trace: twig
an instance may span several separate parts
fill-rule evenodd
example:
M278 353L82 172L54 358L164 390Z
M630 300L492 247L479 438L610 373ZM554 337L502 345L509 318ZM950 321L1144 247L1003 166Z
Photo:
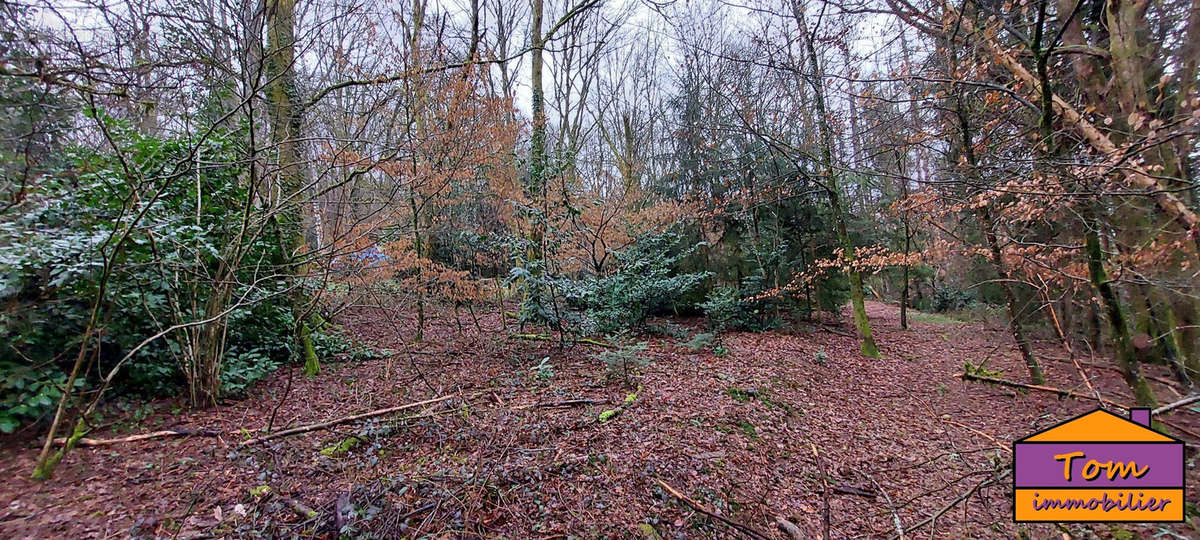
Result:
M238 446L246 446L260 443L277 438L313 431L326 429L334 426L402 411L426 405L434 404L448 400L456 396L454 394L441 397L394 407L387 408L349 416L325 422L301 426L281 431L261 437L251 439L241 442Z
M703 514L720 521L740 532L748 536L757 540L768 540L769 536L748 525L743 524L711 511L659 479L653 479L656 483L670 494L686 504L693 509Z
M1005 468L1001 474L994 476L989 476L961 495L940 509L929 517L907 528L907 532L910 533L932 522L971 496L982 488L990 484L1001 480L1008 476L1012 470L1011 468ZM893 536L891 540L897 540L901 535Z
M993 436L972 427L950 419L942 418L941 420L947 423L966 429L991 441L999 450L1011 453L1011 449L1003 444Z
M831 536L831 515L828 479L825 466L824 461L820 456L816 444L810 441L810 447L814 457L820 469L821 481L823 489L822 495L823 505L823 513L822 517L823 521L823 540L830 540Z
M1092 400L1098 400L1096 397L1067 390L1045 386L1020 383L1003 379L965 373L957 375L964 380L972 380L997 384L1005 386L1035 390L1059 394L1060 397L1071 397ZM1161 414L1200 400L1200 393L1153 410L1154 415ZM1185 433L1194 438L1200 439L1200 434L1179 424L1170 422L1164 419L1156 419L1156 421ZM1100 398L1099 402L1103 404L1112 405L1128 410L1130 406Z
M882 495L888 506L893 518L893 522L897 533L897 538L903 539L905 534L901 519L897 511L894 503L886 491L869 473L860 471L860 474L869 480Z
M318 512L301 501L292 497L281 495L278 497L299 516L305 519L311 519L316 518L319 514Z
M1071 358L1066 359L1056 356L1044 355L1045 358L1053 360L1070 360L1081 366L1105 370L1119 373L1123 372L1121 368L1116 366L1102 364L1091 362L1081 362ZM1142 374L1148 380L1160 383L1172 390L1177 392L1177 389L1180 385L1178 381L1173 380L1148 374Z
M414 516L425 512L431 510L437 506L440 502L431 502L421 506L399 517L399 521L404 522Z
M1164 418L1157 418L1153 421L1159 422L1171 428L1186 434L1191 437L1196 441L1200 441L1200 434L1189 428L1183 426L1174 422L1169 421Z
M867 498L874 498L878 495L871 491L849 486L833 485L832 490L833 492L851 495L855 495Z
M220 433L216 431L203 429L199 430L165 430L129 436L121 438L109 439L80 438L76 443L77 446L104 446L159 438L189 436L218 436ZM66 444L66 438L56 438L53 444Z

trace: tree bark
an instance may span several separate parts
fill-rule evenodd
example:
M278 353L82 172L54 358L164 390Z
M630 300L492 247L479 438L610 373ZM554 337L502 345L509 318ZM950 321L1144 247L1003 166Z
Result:
M294 278L301 273L298 262L304 244L300 203L304 180L299 147L301 117L297 105L297 92L295 82L295 0L273 0L267 7L269 55L267 62L270 83L267 89L272 145L278 153L277 187L271 190L272 209L278 232L282 262ZM292 296L292 310L295 327L294 331L296 346L304 362L305 375L313 376L320 372L320 367L311 338L311 332L306 320L308 316L308 297L303 287L297 287Z
M990 206L983 206L976 211L984 235L993 265L999 279L999 284L1004 292L1008 309L1009 328L1028 370L1033 384L1043 384L1045 380L1039 364L1034 354L1021 320L1017 299L995 230L996 226L991 213ZM978 158L974 149L975 141L962 93L956 90L953 113L958 121L959 143L968 168L967 174L973 177L979 177Z
M841 257L850 281L853 312L855 324L861 340L861 352L868 357L876 358L881 357L878 348L872 336L870 324L865 309L862 274L855 268L855 254L854 247L847 228L847 214L841 199L842 196L833 162L833 137L824 97L824 77L814 43L804 18L803 8L794 0L792 6L793 14L803 36L812 73L809 81L814 91L814 101L821 140L821 156L825 179L825 186L835 218L838 238L842 253Z
M1118 361L1123 377L1134 393L1137 406L1155 407L1158 403L1147 381L1140 372L1140 366L1133 349L1127 320L1119 299L1104 269L1104 254L1100 244L1097 221L1093 220L1085 236L1085 248L1091 281L1093 285L1099 293L1108 315L1113 332L1113 339Z
M996 226L992 218L989 207L982 207L977 212L998 278L999 283L1005 295L1009 316L1009 328L1029 372L1031 383L1037 385L1045 384L1045 379L1039 364L1035 356L1020 317L1017 300L1007 265L1003 259L1002 252L995 230Z

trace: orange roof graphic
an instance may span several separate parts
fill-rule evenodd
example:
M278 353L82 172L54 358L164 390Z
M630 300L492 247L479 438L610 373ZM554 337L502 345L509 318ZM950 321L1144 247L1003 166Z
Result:
M1102 409L1098 409L1061 424L1048 428L1016 442L1181 442L1176 439L1167 436L1122 417Z

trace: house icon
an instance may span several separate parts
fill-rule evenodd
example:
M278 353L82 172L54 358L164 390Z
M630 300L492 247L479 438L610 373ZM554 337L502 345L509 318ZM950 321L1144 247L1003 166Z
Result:
M1178 522L1184 520L1184 442L1150 429L1150 409L1133 408L1128 419L1102 409L1097 409L1013 442L1014 470L1014 521L1021 522Z

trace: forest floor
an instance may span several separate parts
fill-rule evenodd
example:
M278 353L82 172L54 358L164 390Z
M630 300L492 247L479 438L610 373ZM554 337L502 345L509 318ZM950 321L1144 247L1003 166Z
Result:
M347 333L391 354L376 359L327 363L314 379L285 368L257 386L249 396L208 410L183 410L168 400L134 409L91 437L115 437L167 428L210 429L222 435L159 439L78 449L68 454L49 483L29 480L36 452L31 434L5 439L0 492L0 537L154 537L337 536L534 538L599 537L671 538L753 536L784 538L776 517L793 522L806 538L1013 537L1025 530L1035 538L1197 536L1196 525L1019 525L1012 522L1010 442L1096 407L1093 401L961 381L963 362L982 363L1011 380L1025 381L1025 371L1003 326L915 314L909 331L899 329L897 307L873 302L868 307L883 359L863 358L849 323L793 324L787 330L723 335L721 357L708 348L693 350L672 337L646 337L648 362L627 382L610 377L596 345L581 343L562 349L555 343L509 338L496 313L473 318L444 313L429 323L423 344L405 348L415 325L411 314L380 308L356 308L340 321ZM417 418L389 416L242 446L274 413L276 430L448 395L451 399L411 411ZM1058 344L1037 344L1050 385L1088 393L1078 370ZM1084 368L1103 397L1124 405L1133 399L1109 361L1084 358ZM1180 439L1198 441L1200 413L1184 408L1166 417ZM1149 367L1161 401L1178 399L1165 369ZM1188 499L1198 501L1194 444L1188 446ZM702 333L702 320L688 319L672 322ZM678 498L681 494L721 518L699 512Z

